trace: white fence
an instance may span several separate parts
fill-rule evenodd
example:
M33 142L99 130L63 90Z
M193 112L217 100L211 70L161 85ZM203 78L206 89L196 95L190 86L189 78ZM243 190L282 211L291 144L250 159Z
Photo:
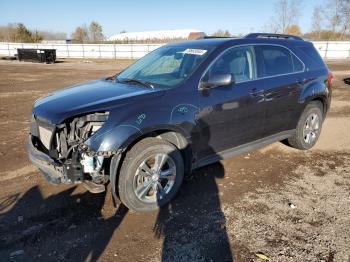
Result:
M317 41L313 42L314 46L316 47L320 54L324 59L350 59L350 41Z
M142 57L148 53L161 46L163 44L45 44L23 43L8 43L2 42L0 45L0 55L7 56L14 56L17 52L17 48L56 49L56 56L59 58L98 58L117 59L121 58L128 59L136 59Z
M120 58L129 59L139 58L159 47L164 44L42 44L20 43L0 43L0 55L5 56L14 56L17 52L17 48L41 48L56 49L57 58L99 58L116 59ZM324 59L350 59L350 41L324 41L313 42L313 43Z

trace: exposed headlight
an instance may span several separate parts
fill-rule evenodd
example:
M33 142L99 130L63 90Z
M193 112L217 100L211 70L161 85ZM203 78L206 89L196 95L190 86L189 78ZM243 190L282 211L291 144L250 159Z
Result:
M84 140L88 138L98 131L107 120L109 115L109 112L103 112L101 113L96 113L90 114L76 118L71 122L71 133L73 130L74 134L71 134L77 136L78 136L79 140Z
M56 151L56 155L59 157L67 158L74 147L81 144L99 130L107 120L110 112L96 112L98 113L87 114L82 116L78 116L65 122L61 124L56 126L56 138L53 147Z

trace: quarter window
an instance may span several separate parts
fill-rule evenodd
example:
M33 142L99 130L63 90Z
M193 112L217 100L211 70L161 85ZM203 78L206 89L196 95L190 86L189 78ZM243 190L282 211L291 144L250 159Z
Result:
M304 66L300 60L293 54L291 54L293 59L294 72L299 72L304 70Z
M256 78L256 71L254 51L252 47L246 46L244 47L239 47L230 49L220 56L211 66L206 74L205 78L208 78L213 75L218 74L232 74L236 83L254 79Z
M265 46L259 46L260 51L261 53L261 57L263 61L263 65L262 72L260 73L262 77L266 77L302 71L304 67L298 58L287 49L279 46L271 46L267 45Z
M305 57L308 61L308 68L311 70L316 70L326 68L326 66L323 60L320 55L314 47L310 45L311 46L299 46L298 49L301 50Z

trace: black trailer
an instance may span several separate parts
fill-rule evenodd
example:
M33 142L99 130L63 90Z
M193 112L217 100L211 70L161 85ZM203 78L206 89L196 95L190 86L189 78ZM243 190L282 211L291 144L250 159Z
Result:
M21 61L39 62L42 63L55 63L56 59L56 49L26 49L18 48L17 50L18 60Z

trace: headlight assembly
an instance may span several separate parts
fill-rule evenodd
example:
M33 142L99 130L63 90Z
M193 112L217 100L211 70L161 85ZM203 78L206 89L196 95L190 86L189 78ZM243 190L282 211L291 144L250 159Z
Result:
M54 151L57 153L58 157L66 159L75 147L83 144L83 142L93 135L96 132L100 129L107 120L110 112L98 112L96 113L88 114L81 116L76 117L69 120L57 126L56 138L54 147Z
M76 135L79 140L85 140L88 138L100 129L105 122L107 121L109 114L108 112L104 112L102 113L98 113L90 114L76 118L71 122L71 134L72 136Z

